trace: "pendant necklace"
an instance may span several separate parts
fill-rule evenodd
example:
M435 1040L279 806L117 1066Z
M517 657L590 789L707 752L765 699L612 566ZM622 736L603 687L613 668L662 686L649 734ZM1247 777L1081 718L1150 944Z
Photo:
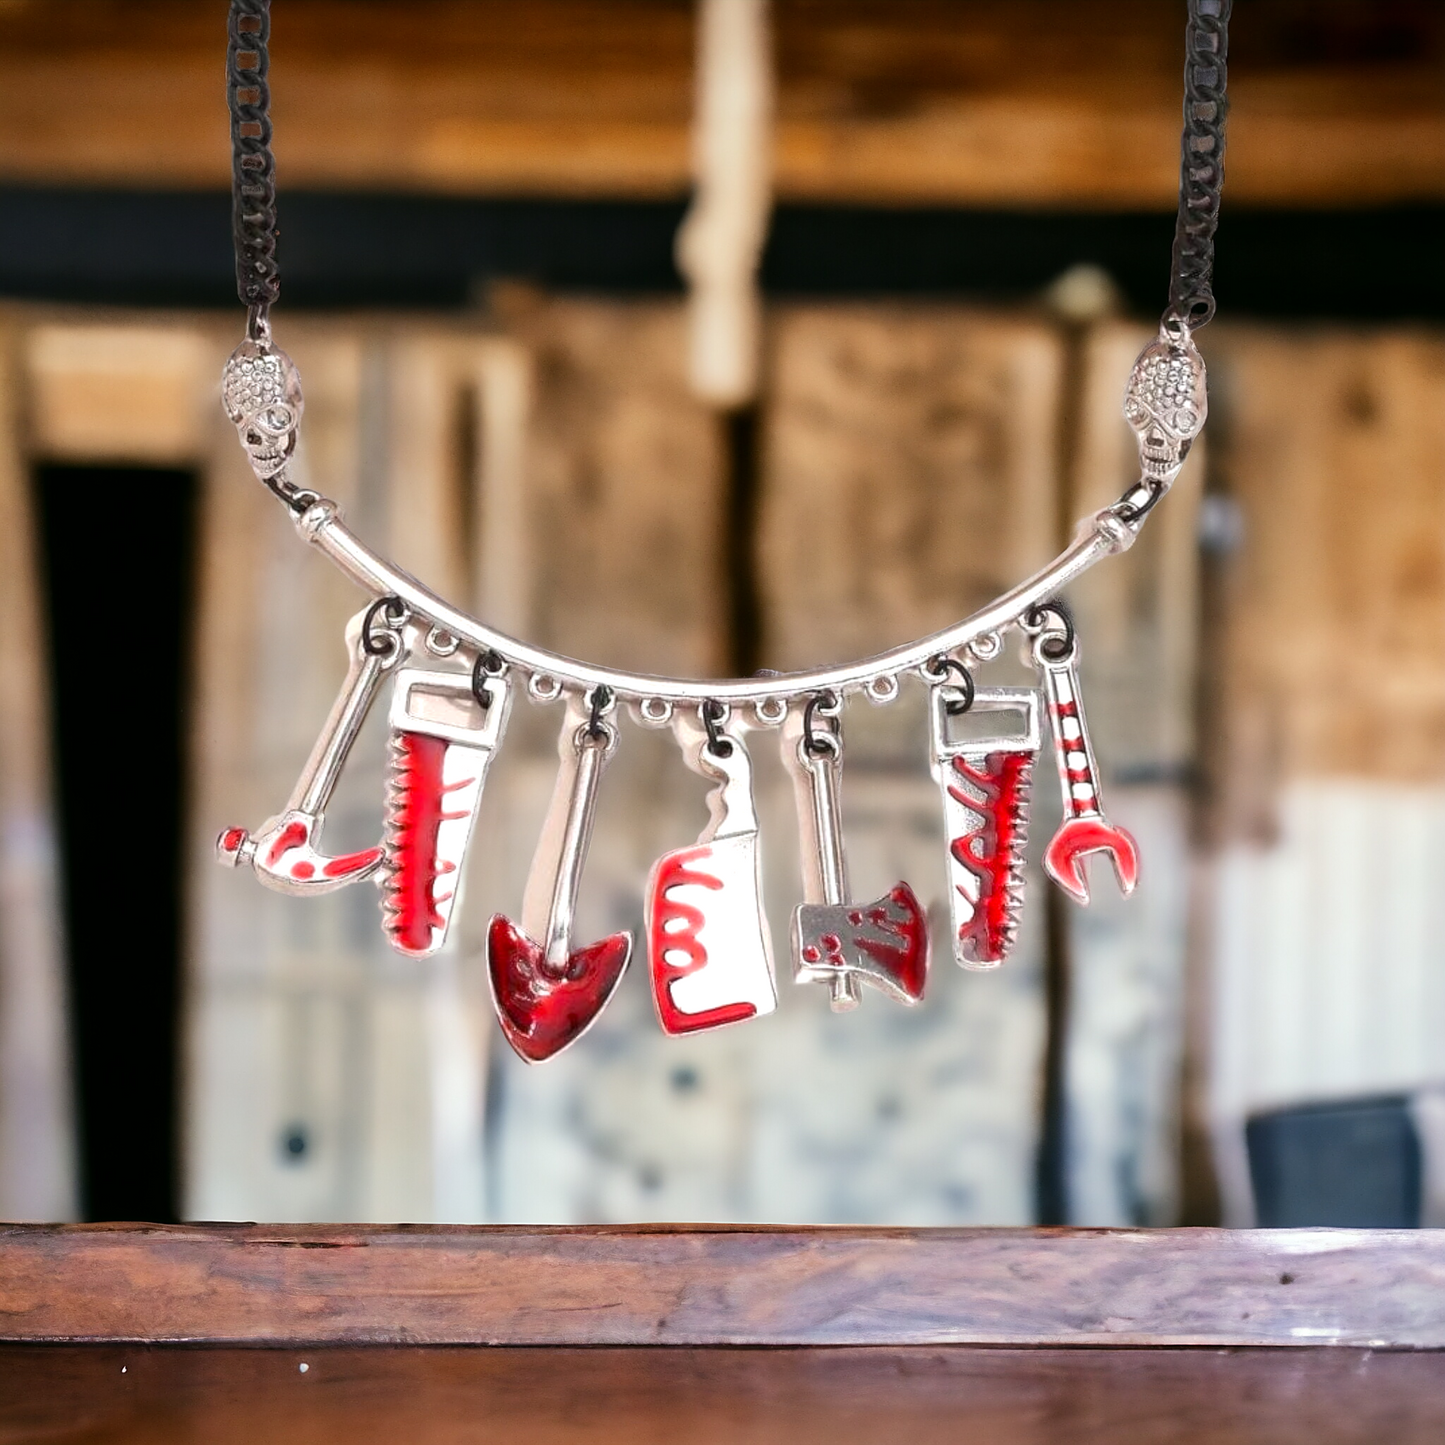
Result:
M1127 378L1122 411L1138 440L1141 477L1117 502L1081 522L1072 543L1049 565L958 624L874 657L817 670L711 682L626 672L563 656L504 634L454 607L363 544L334 503L290 479L304 402L298 370L271 338L270 311L279 294L268 81L269 0L231 0L227 67L238 293L247 310L246 335L224 367L221 398L257 478L290 510L300 536L333 562L369 599L345 629L347 669L339 694L284 811L253 832L229 827L217 841L219 859L288 894L322 894L369 878L381 887L381 928L398 953L424 959L444 946L453 920L489 767L503 744L515 696L562 709L557 783L516 921L499 913L486 929L487 974L503 1035L524 1060L541 1063L577 1040L611 999L634 951L628 931L590 942L573 939L573 922L601 781L622 739L621 720L674 733L685 765L714 784L701 835L658 860L644 889L645 960L660 1027L675 1036L770 1014L779 1002L760 884L760 832L752 790L752 752L773 732L796 792L805 890L789 934L794 981L825 985L835 1011L858 1007L866 987L907 1006L922 1001L929 973L927 914L907 881L864 903L849 895L841 795L846 704L859 696L887 705L909 678L929 689L929 758L943 801L952 957L965 969L996 968L1010 953L1024 901L1024 857L1033 766L1047 727L1061 787L1064 819L1043 853L1045 873L1079 904L1089 903L1088 857L1107 855L1122 892L1132 892L1140 870L1136 842L1105 815L1079 682L1079 638L1059 593L1100 560L1126 550L1176 478L1207 414L1205 370L1193 334L1213 317L1213 247L1222 190L1229 0L1188 0L1180 198L1167 311ZM337 857L323 851L325 807L382 683L391 684L384 838L375 846ZM973 669L999 656L1011 631L1026 640L1038 687L976 688Z

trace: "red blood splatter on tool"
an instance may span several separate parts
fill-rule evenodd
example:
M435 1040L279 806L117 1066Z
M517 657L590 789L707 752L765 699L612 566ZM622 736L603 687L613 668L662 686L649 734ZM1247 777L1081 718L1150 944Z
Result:
M299 820L293 820L277 836L271 844L266 854L265 865L269 868L274 868L285 853L296 847L304 845L308 841L309 833L308 825Z
M962 787L950 784L949 795L981 818L979 827L951 841L951 852L956 861L978 880L981 891L971 919L959 929L963 955L976 963L1001 963L1014 939L1016 911L1022 900L1022 855L1024 806L1032 768L1031 753L1011 751L989 753L978 767L960 755L951 763L958 777L981 796L981 800Z
M564 967L555 968L547 964L544 949L500 913L490 921L487 950L490 980L504 1034L516 1053L530 1062L543 1062L575 1040L593 1021L614 992L630 955L632 938L625 931L571 952Z
M870 958L888 975L909 998L916 1001L922 998L926 983L929 941L925 914L910 886L901 881L889 891L887 906L876 906L849 916L858 927L867 922L883 939L862 932L851 940L853 945Z
M370 869L379 861L383 853L383 849L379 847L373 847L327 860L322 869L323 875L329 878L347 877L352 874Z
M445 926L437 905L450 899L454 889L438 896L436 887L443 875L455 871L455 865L438 859L438 836L441 822L465 816L465 812L447 812L444 807L446 794L472 785L474 777L444 785L443 778L448 745L444 739L404 730L393 738L392 793L389 810L387 852L389 875L386 886L384 927L398 951L415 955L431 952L435 933Z
M655 1007L663 1030L672 1036L746 1020L756 1015L756 1005L747 1001L729 1003L696 1013L686 1013L676 1006L671 992L674 983L708 966L708 952L699 935L707 915L699 908L670 898L668 890L692 884L717 891L725 887L718 877L690 866L708 860L712 855L711 846L701 845L669 854L660 861L654 876L651 897L649 949ZM685 962L675 964L668 955L685 954Z

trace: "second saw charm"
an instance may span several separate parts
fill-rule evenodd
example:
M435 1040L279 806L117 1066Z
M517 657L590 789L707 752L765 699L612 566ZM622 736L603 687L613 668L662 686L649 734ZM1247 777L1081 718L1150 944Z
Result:
M721 734L720 719L707 711L697 737L684 736L684 751L689 767L718 783L708 798L711 820L694 846L668 852L654 866L647 886L645 915L654 1002L661 1027L670 1035L681 1035L773 1013L777 1002L768 930L761 903L758 824L752 793L752 766L741 738Z
M960 689L937 684L931 696L931 766L943 794L945 829L949 845L949 901L955 961L967 969L991 969L1003 962L1015 941L1023 894L1031 773L1040 742L1039 698L1033 689L1009 688L971 691L969 703L960 703ZM987 735L976 731L984 714L1022 714L1022 730L1006 735L996 727ZM951 723L965 715L976 720L970 736L954 738Z
M861 1001L860 981L877 988L895 1000L912 1006L922 999L926 982L929 952L928 918L908 883L900 881L885 896L864 905L849 902L838 792L842 758L841 733L833 703L828 709L830 727L818 728L814 716L824 707L824 699L816 696L805 706L799 726L791 712L783 731L783 760L794 782L803 852L804 903L795 910L791 927L796 982L827 982L833 1011L855 1009Z
M511 688L504 676L490 676L481 687L466 673L405 668L397 674L390 720L388 794L382 927L396 950L412 957L426 957L443 947L459 893L464 860L477 815L487 771L504 734L511 703Z
M1043 631L1034 640L1033 653L1044 679L1062 794L1064 819L1044 853L1044 867L1051 878L1080 904L1088 904L1090 897L1084 859L1094 852L1108 853L1122 894L1131 894L1137 882L1139 865L1136 841L1125 829L1111 825L1103 812L1099 795L1097 767L1082 706L1077 671L1079 644L1066 617L1063 632ZM1059 615L1058 604L1049 604L1043 609Z
M574 949L571 940L572 922L592 829L598 785L618 738L615 727L602 719L605 688L589 693L591 717L577 699L569 700L559 745L561 765L556 788L526 887L520 927L500 913L491 918L487 938L488 973L499 1020L508 1042L523 1059L533 1064L548 1059L575 1041L595 1020L615 990L631 955L632 935L623 931Z

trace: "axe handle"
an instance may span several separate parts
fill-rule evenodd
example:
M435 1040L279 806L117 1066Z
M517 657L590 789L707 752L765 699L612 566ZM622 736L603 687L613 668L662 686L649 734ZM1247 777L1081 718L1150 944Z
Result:
M839 776L841 769L841 752L817 754L809 753L804 740L799 739L799 757L809 783L813 840L813 863L816 870L815 890L821 892L821 902L831 905L846 904L849 891L842 832L839 796ZM850 1011L861 1003L861 987L850 973L838 973L830 979L830 1004L834 1012Z

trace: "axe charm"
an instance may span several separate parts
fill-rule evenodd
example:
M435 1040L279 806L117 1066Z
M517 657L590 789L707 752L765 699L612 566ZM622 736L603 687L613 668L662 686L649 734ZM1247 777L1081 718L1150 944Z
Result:
M976 690L935 684L931 698L931 767L943 793L945 829L949 842L949 896L955 961L966 969L991 969L1003 962L1014 943L1023 900L1030 786L1033 762L1040 745L1039 695L1028 687ZM1023 729L1006 736L999 731L954 739L950 723L965 712L976 718L986 713L1022 715Z
M386 600L397 605L395 599L384 599L349 620L345 634L350 660L346 678L283 813L269 820L253 836L239 826L224 830L216 841L218 861L233 867L249 864L264 885L295 896L327 893L372 874L383 860L383 847L377 846L339 857L320 852L320 836L324 823L324 811L382 679L402 654L401 635L391 626L373 625Z
M487 771L503 736L511 705L511 686L504 676L472 674L405 668L398 673L391 706L383 906L383 928L396 951L412 957L427 957L443 947L460 890L464 859L477 816Z
M681 717L676 724L688 767L717 783L708 798L711 819L694 846L666 853L653 867L646 892L645 915L654 1002L661 1029L674 1036L722 1026L773 1012L777 1002L768 929L761 902L759 828L753 800L751 761L740 737L722 735L723 705L703 702L700 728Z
M617 987L631 954L632 936L625 930L574 950L570 933L594 818L596 797L601 775L618 742L617 728L603 718L613 699L608 689L598 686L583 699L569 697L559 744L560 768L552 802L526 886L520 927L500 913L491 918L487 938L488 975L501 1026L511 1047L528 1063L549 1059L576 1040L593 1023Z
M1103 812L1099 796L1097 767L1084 714L1078 680L1078 645L1071 620L1053 603L1035 611L1034 618L1051 611L1064 619L1063 631L1040 631L1033 644L1033 656L1043 675L1063 800L1064 820L1044 853L1044 867L1051 878L1081 905L1091 899L1083 860L1095 851L1109 854L1121 892L1127 897L1137 884L1139 863L1136 841L1125 829L1111 825Z
M848 901L848 886L839 801L842 743L836 694L819 694L808 701L800 717L791 710L783 730L783 763L793 779L803 851L804 902L793 912L792 930L795 982L827 982L833 1012L850 1011L861 1003L860 982L867 982L900 1003L911 1005L922 1000L927 974L929 942L927 918L909 884L901 881L877 901L859 906ZM816 728L815 713L830 719L830 728Z

